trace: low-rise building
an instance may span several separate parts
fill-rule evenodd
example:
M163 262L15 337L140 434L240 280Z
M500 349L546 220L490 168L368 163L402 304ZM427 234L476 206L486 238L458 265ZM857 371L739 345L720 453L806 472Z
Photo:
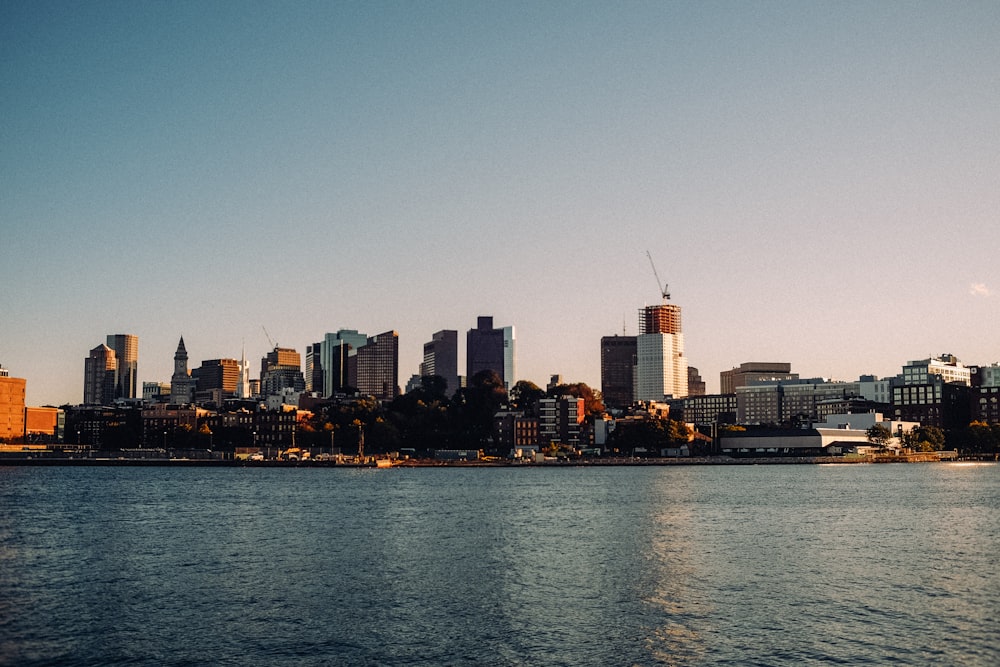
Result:
M867 445L868 439L866 431L846 428L813 428L809 429L793 428L763 428L748 430L744 432L725 432L720 434L719 445L721 454L734 457L764 456L768 457L841 455Z
M24 436L25 426L25 411L26 379L10 377L6 369L0 368L0 440L19 440Z

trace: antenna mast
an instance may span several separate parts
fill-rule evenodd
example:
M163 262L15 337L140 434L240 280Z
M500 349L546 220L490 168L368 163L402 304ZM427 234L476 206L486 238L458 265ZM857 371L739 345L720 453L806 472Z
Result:
M670 294L668 290L668 286L666 283L662 283L659 277L650 253L647 249L646 253L652 268L657 284L657 286L661 294L661 298L664 302L670 300Z

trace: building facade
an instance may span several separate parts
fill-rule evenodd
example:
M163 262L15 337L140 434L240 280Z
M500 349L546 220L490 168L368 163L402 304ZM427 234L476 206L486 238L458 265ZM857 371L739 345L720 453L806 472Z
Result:
M398 373L399 369L398 352L398 335L396 331L389 331L368 338L366 344L359 349L356 356L357 378L356 387L360 393L373 396L381 400L391 400L399 395Z
M101 344L91 350L85 361L84 393L83 404L88 405L110 405L114 402L117 371L117 360L114 350L106 345Z
M305 381L305 392L312 392L323 393L323 388L324 376L322 362L322 341L306 346L304 379Z
M963 364L954 355L946 354L942 356L908 362L902 369L901 382L892 387L892 410L896 420L917 422L942 428L954 428L967 426L971 420L972 410L971 369Z
M301 392L305 390L305 379L301 369L301 356L295 349L276 347L262 358L260 379L261 383L261 393L266 396L282 394L284 390L289 389L295 392Z
M442 330L432 334L432 339L423 345L423 360L420 366L420 377L437 376L442 378L446 384L445 394L450 397L461 387L458 369L458 332L454 330Z
M737 398L735 394L714 394L712 395L699 395L686 397L682 403L682 413L676 417L681 418L686 422L702 425L711 424L737 424ZM673 407L671 412L673 416Z
M858 382L827 382L820 379L804 381L800 379L737 387L735 393L737 401L737 420L739 424L756 425L790 425L806 427L823 419L830 410L821 410L821 406L830 402L842 407L845 399L861 398Z
M113 334L106 337L106 345L115 352L116 361L114 399L137 399L138 379L137 371L138 353L138 336L131 334Z
M783 362L747 362L730 370L720 372L720 394L734 394L737 388L754 384L773 383L796 380L800 377L796 374L791 372L791 364Z
M26 379L10 377L7 370L0 368L0 440L20 440L25 434L25 411Z
M25 439L29 442L57 443L62 441L65 424L65 414L63 410L55 407L25 407L24 414L25 423L24 430Z
M514 326L494 328L492 316L478 316L476 328L467 331L467 351L466 376L469 383L477 373L486 370L495 371L501 378L508 390L515 384L516 364L516 343Z
M635 395L636 401L661 401L671 398L685 398L688 394L688 364L684 352L684 342L681 327L681 308L675 304L665 303L655 306L648 306L639 311L639 334L637 338L637 357Z
M186 405L193 402L197 383L196 379L192 378L188 366L188 356L184 342L181 336L174 357L174 371L171 378L170 404L179 405Z
M585 417L585 403L584 399L571 396L564 396L557 398L544 398L539 400L537 409L538 433L538 446L545 447L554 443L567 445L574 448L579 448L582 444L581 439L582 429Z
M971 402L970 406L971 420L994 424L1000 423L1000 365L994 364L990 366L970 366L971 388Z
M359 349L367 344L368 336L355 330L349 329L341 329L334 333L327 333L320 345L320 363L322 367L323 380L322 385L322 397L329 397L337 393L343 392L349 388L356 388L356 368L352 369L356 362L356 356Z
M196 392L199 402L210 401L220 405L224 399L236 397L241 371L240 364L236 359L225 358L203 361L201 366L192 372L192 376L197 382Z
M601 337L601 389L605 406L610 409L623 410L635 400L634 388L637 359L637 342L635 336L616 335Z
M143 382L142 389L142 396L143 402L147 404L160 403L169 403L171 394L171 384L162 382Z

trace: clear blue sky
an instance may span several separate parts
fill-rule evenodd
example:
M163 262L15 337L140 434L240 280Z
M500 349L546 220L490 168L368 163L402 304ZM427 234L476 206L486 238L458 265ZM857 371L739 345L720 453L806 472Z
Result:
M687 356L716 391L719 372L745 361L789 361L800 374L854 380L860 373L895 374L905 361L951 351L968 364L1000 361L1000 4L993 2L397 2L8 2L0 3L0 364L27 381L29 405L82 401L84 357L110 333L135 333L140 338L139 381L169 380L177 338L183 334L193 367L205 359L240 356L243 341L254 365L269 347L262 324L279 344L299 349L340 328L400 332L400 383L417 371L423 343L438 329L468 330L483 313L517 329L519 377L543 385L552 373L599 387L599 338L636 329L637 309L660 300L646 250L683 311Z

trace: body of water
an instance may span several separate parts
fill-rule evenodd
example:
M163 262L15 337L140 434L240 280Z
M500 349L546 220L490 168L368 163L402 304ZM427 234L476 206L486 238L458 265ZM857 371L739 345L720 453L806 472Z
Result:
M0 663L15 665L782 665L815 664L1000 665L1000 466L959 464L368 469L0 467Z

